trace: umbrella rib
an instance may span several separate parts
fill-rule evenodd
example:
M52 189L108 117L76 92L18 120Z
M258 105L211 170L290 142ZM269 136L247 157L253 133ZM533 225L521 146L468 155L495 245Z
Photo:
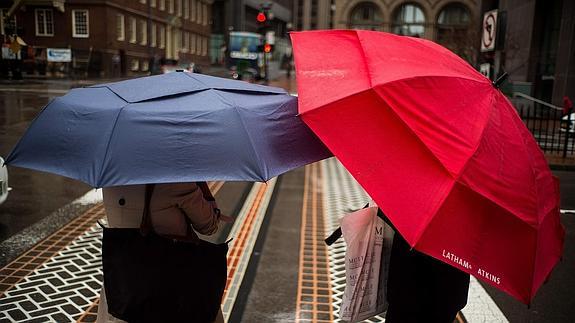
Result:
M237 105L232 102L231 102L219 93L219 90L210 88L209 90L214 91L216 95L220 97L222 101L234 108L239 119L242 124L242 128L243 128L248 138L255 156L256 156L256 161L259 169L265 171L267 176L268 171L262 167L260 156L259 156L249 132L247 129L246 125L238 109L239 109ZM264 182L268 179L266 178L260 178L261 181Z
M275 88L270 86L252 85L250 86L257 87L257 89L240 89L218 88L209 86L194 76L193 73L183 73L188 77L202 84L208 88L206 89L211 89L220 91L229 92L241 92L258 93L266 95L275 94L287 94L287 92L280 88ZM277 89L277 91L272 91L268 89ZM235 82L234 80L230 82Z
M396 117L408 130L417 140L433 157L441 167L441 168L445 170L448 175L452 178L455 179L450 172L441 161L425 143L419 136L403 119L392 107L384 98L380 96L375 93L375 97L389 107L389 109Z
M108 139L108 144L107 142L105 153L100 171L100 173L96 182L96 187L98 187L101 182L104 170L104 164L106 163L109 152L109 148L117 126L119 117L126 107L130 105L130 103L126 102L128 103L120 108L118 113L116 116L112 130ZM113 94L114 92L110 90Z
M450 176L455 180L459 179L461 175L467 166L471 157L466 160L460 172L454 176L452 174L443 164L441 161L425 143L413 129L409 125L405 123L401 117L395 110L392 105L387 102L382 96L376 94L376 97L381 99L390 109L396 116L414 135L418 140L435 158L439 162L443 169L445 169ZM394 80L383 84L390 84L404 81L410 79L414 79L432 77L437 77L439 76L429 75L422 76L416 76L398 80ZM484 83L477 80L460 76L456 77L454 76L453 78L463 79L464 80L473 82ZM478 141L472 149L473 153L470 156L474 155L479 147L480 141ZM482 137L485 127L483 127L481 137ZM490 104L491 109L493 109L493 104ZM493 101L493 96L491 100Z
M260 178L264 183L267 179L268 172L267 168L263 168L262 166L260 157L255 147L253 140L239 111L239 109L235 104L233 105L232 105L237 114L239 119L242 124L242 128L243 128L250 142L253 151L256 158L256 161L260 170L264 170L265 172L265 177L267 178Z
M527 150L527 146L525 140L525 136L521 135L522 132L520 131L516 122L511 123L515 129L521 136L522 140L525 144L520 146L521 147L526 155L528 160L531 172L533 176L533 178L536 178L536 175L533 170L534 168L534 162L532 156ZM538 185L534 185L535 193L536 196L539 196L539 189ZM514 121L516 121L517 115L513 115ZM545 216L549 213L546 209ZM537 209L538 207L540 205L537 205ZM542 222L544 221L539 221Z
M355 36L356 34L357 39L361 46L358 47L360 47L360 51L363 58L363 63L366 71L368 75L369 84L369 88L372 88L372 78L369 67L367 63L367 56L363 47L361 37L360 39L359 34L356 30L355 32Z
M19 138L16 144L13 149L4 161L4 165L8 165L9 161L11 163L15 156L13 155L16 147L20 146L19 145L23 140L26 137L27 131L23 136ZM29 128L31 128L34 124L37 119L41 116L48 107L49 106L57 100L60 98L58 97L51 99L40 111L34 118L31 122Z

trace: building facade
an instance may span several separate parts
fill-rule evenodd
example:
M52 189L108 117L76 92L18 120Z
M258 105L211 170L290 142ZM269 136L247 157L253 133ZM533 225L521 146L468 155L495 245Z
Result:
M293 12L294 12L293 25L294 29L299 30L331 29L334 27L333 20L333 15L335 8L335 0L295 0Z
M171 61L185 67L193 63L201 66L209 64L209 42L211 31L211 0L122 0L111 1L97 0L31 1L24 0L13 2L3 9L2 30L5 47L12 42L10 35L16 35L27 45L21 46L19 55L16 59L21 59L21 67L25 74L47 74L51 76L96 76L110 77L140 75L156 72L160 63ZM64 53L63 58L53 60L54 53ZM72 55L66 59L66 50Z
M482 12L497 10L498 18L497 39L495 49L481 53L481 62L490 65L494 75L499 75L505 72L509 74L510 92L520 92L561 107L564 95L575 99L575 1L563 0L482 0Z
M480 38L480 5L479 0L372 0L335 0L333 9L333 26L337 29L360 29L382 31L428 39L435 41L450 49L473 65L477 63L477 54Z

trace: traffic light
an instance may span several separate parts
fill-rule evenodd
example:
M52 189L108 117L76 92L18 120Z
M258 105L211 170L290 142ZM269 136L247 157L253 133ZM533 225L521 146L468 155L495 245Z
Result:
M271 53L272 53L274 49L274 45L272 44L264 43L266 44L260 45L259 44L257 48L258 52Z
M257 22L261 24L265 24L267 20L267 16L265 12L266 11L260 11L257 16L256 18Z

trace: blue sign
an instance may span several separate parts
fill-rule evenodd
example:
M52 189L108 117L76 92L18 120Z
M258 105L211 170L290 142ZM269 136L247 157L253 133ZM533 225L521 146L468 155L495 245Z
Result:
M71 49L67 48L48 48L47 51L47 61L50 62L71 62L72 58L72 56Z

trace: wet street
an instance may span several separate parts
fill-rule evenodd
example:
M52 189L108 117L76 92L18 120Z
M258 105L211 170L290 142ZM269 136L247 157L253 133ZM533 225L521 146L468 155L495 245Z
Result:
M236 223L226 227L214 239L223 240L233 236L234 242L229 254L229 285L224 296L223 311L228 322L336 322L343 289L341 280L343 243L327 248L322 241L339 225L338 218L345 210L361 207L368 199L364 191L334 158L292 171L268 183L214 182L210 184L224 213L237 215ZM8 313L10 320L0 314L0 321L26 321L32 314L50 321L64 322L71 321L90 322L98 305L99 282L101 278L98 246L100 234L94 220L105 217L100 196L85 184L58 176L9 166L11 192L6 202L0 206L0 269L8 264L0 277L1 312ZM472 282L468 306L464 310L458 322L572 322L575 315L575 209L575 170L553 170L561 181L563 220L566 231L564 259L556 268L548 283L542 286L530 308L499 291L476 281ZM0 84L0 155L5 158L33 119L52 98L65 94L69 88L89 84L68 81L39 82ZM74 276L86 278L77 292L46 293L58 298L58 303L28 298L23 302L22 295L33 295L34 283L45 280L38 293L43 295L48 286L58 291L59 285L49 285L53 278L42 278L51 272ZM284 87L291 93L297 92L294 81L283 78L270 84ZM77 271L55 271L56 267L73 268L84 261L89 264ZM90 260L71 258L76 250L85 250ZM39 252L47 263L34 263ZM24 311L22 304L28 304L33 310ZM70 266L59 265L68 260L75 263ZM371 322L383 322L380 317Z
M89 186L82 183L55 175L19 168L9 167L9 182L12 190L6 202L0 206L0 241L4 240L37 222L47 215L66 205L89 190ZM3 85L0 89L0 156L5 158L17 142L33 119L50 100L67 92L70 87L78 84L68 82L59 82L52 84L16 84L9 86Z

